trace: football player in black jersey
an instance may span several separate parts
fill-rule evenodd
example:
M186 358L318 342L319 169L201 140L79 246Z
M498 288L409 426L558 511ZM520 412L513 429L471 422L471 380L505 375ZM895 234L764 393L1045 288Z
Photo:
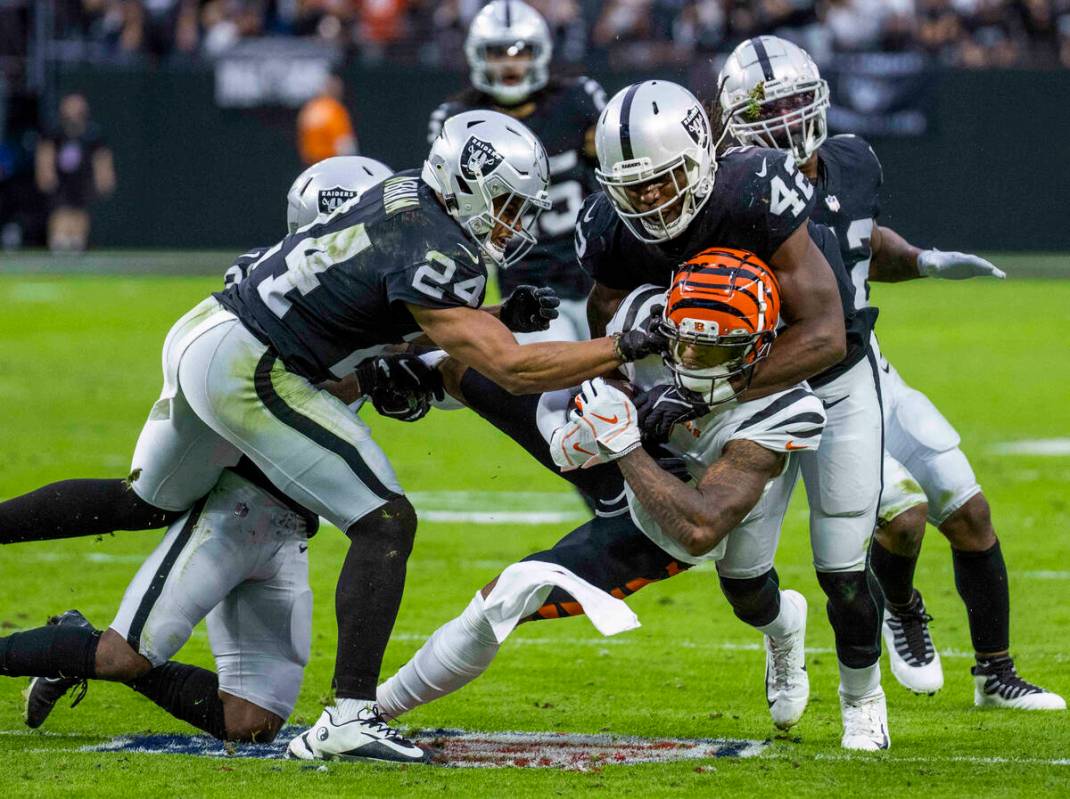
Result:
M520 342L548 340L580 340L589 338L585 308L591 279L574 265L573 234L581 202L597 187L594 177L594 128L606 97L598 82L589 78L558 79L549 73L553 42L546 22L536 10L519 0L492 0L475 16L468 33L464 51L471 70L471 88L440 105L430 116L429 141L433 141L446 118L470 109L494 109L521 120L539 137L547 151L550 173L549 198L552 206L538 218L539 242L522 261L497 276L503 298L523 283L552 287L561 300L560 315L546 331L519 335Z
M720 379L700 395L670 385L640 411L645 434L664 436L674 424L706 414L710 406L762 396L809 378L827 378L818 395L835 394L836 411L830 415L826 436L848 454L824 477L829 501L816 505L812 547L820 584L829 598L829 616L836 635L840 665L845 748L869 750L888 746L885 703L879 680L880 615L865 578L866 544L875 521L880 492L881 416L875 364L869 356L867 320L854 313L849 285L830 230L808 223L815 204L815 190L790 157L775 149L748 147L730 148L715 158L708 118L694 96L681 87L662 81L648 81L623 89L608 104L599 121L596 137L599 164L596 175L604 190L586 200L577 229L576 250L581 263L597 280L588 303L593 330L599 330L625 294L644 282L667 286L678 264L711 245L751 251L771 267L783 289L785 327L769 354L746 379ZM842 480L844 490L832 490Z
M956 586L966 607L976 659L973 669L976 705L1028 709L1064 709L1064 699L1020 678L1009 655L1009 596L1006 566L992 522L988 503L963 452L956 431L924 395L908 386L879 352L875 340L886 422L884 481L878 528L870 551L871 567L886 597L884 635L895 677L915 693L933 693L944 684L940 660L928 631L929 615L912 581L927 518L950 542ZM786 150L818 189L812 218L834 229L855 288L855 306L860 313L869 309L869 281L893 282L924 277L962 279L980 276L1006 277L996 266L972 254L916 248L891 229L878 223L882 166L870 146L856 135L827 136L828 87L805 51L777 37L761 36L742 43L729 57L719 79L718 103L725 128L738 142Z
M509 391L529 392L573 385L583 377L601 374L664 345L659 336L646 330L589 342L519 345L495 315L482 310L487 256L506 267L536 241L530 223L547 205L548 166L541 144L521 123L494 112L469 112L447 122L420 172L400 173L333 215L299 230L264 253L245 280L199 304L174 325L164 345L165 386L147 421L135 452L130 484L142 505L175 512L191 505L214 485L222 470L245 454L292 500L331 520L352 539L335 598L340 629L335 688L338 706L325 712L314 730L291 741L290 754L300 758L342 757L421 761L425 754L382 723L374 708L374 691L382 655L396 614L416 520L389 463L362 423L340 401L315 387L322 380L341 377L385 346L424 335L463 362L475 366ZM375 368L358 372L361 393L370 393L381 376Z

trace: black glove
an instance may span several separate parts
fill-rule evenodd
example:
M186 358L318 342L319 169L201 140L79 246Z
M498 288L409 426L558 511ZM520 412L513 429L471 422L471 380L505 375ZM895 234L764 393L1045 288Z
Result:
M548 330L550 322L560 314L557 309L560 301L554 290L548 287L538 287L530 285L521 285L515 289L501 305L499 319L510 331L524 333Z
M369 358L356 366L355 373L362 393L368 396L379 414L403 421L415 421L428 413L432 397L439 400L444 399L444 389L440 373L423 362L419 357L409 354L396 354Z
M674 425L699 418L709 413L710 407L699 394L673 385L657 385L633 399L638 412L638 422L643 440L658 443L667 441Z
M663 306L659 305L653 307L649 316L641 325L616 337L616 352L622 362L636 361L653 354L664 354L668 352L669 342L660 329Z
M686 461L681 457L671 452L662 444L644 440L643 445L644 450L653 458L661 469L668 472L682 482L689 483L693 478L687 467Z

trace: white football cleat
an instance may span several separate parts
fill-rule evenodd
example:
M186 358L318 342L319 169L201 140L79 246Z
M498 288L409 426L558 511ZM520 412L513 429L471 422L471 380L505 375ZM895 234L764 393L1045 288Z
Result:
M915 693L932 695L941 689L944 681L940 657L934 646L929 632L928 623L932 619L927 613L920 593L915 590L913 602L908 610L900 612L885 607L882 629L883 638L889 657L892 673L900 684Z
M1026 681L1017 674L1012 657L1004 656L979 663L970 669L975 681L975 705L979 707L994 707L1027 710L1066 710L1066 702L1061 696Z
M847 699L840 693L841 711L844 729L841 745L844 749L859 751L878 751L890 748L885 695L882 688L878 686L875 691L859 699Z
M766 691L770 712L775 726L785 731L800 720L807 706L809 695L809 682L805 662L805 639L807 603L804 597L796 591L788 589L781 592L781 601L791 602L798 608L802 621L798 629L780 639L775 639L765 636L766 663Z
M400 735L397 730L387 725L374 704L370 704L359 712L356 719L336 724L332 711L337 712L335 708L326 708L315 725L290 741L287 751L288 757L304 760L334 760L371 761L405 763L428 763L430 758L428 753Z

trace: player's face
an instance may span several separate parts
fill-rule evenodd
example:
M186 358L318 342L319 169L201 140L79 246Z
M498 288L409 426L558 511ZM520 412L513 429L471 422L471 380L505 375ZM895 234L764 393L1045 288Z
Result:
M779 149L792 149L792 140L799 141L805 134L805 121L803 115L796 113L814 102L814 91L800 93L770 101L762 105L759 114L759 119L770 123L771 133L774 142Z
M534 65L534 52L525 42L518 42L510 45L487 46L484 55L488 69L496 78L499 83L507 86L520 85Z
M510 238L521 229L523 223L522 214L524 203L524 198L516 195L503 195L493 199L494 215L496 224L491 233L491 241L498 247L504 249Z
M674 342L671 349L671 355L674 361L685 369L694 371L711 369L728 366L733 367L744 358L749 347L749 343L734 345L715 345L680 339Z
M623 190L630 204L635 211L644 213L659 207L665 224L670 224L678 219L683 209L681 188L687 185L686 168L679 166L665 174L645 182L624 187Z

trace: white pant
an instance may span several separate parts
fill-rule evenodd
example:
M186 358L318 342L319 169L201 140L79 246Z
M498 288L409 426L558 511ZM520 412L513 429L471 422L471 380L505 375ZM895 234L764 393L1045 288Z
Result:
M570 300L562 299L558 307L559 315L556 319L552 320L547 330L530 333L520 333L514 334L517 341L522 344L555 341L581 341L588 340L590 336L586 312L586 298Z
M283 493L344 530L386 502L403 493L392 466L379 446L372 440L369 428L344 403L285 369L281 361L213 298L207 299L181 318L168 333L163 352L164 387L139 437L131 469L133 490L147 503L169 510L186 510L215 484L224 468L246 454Z
M960 438L957 432L925 395L907 385L894 367L880 353L874 336L871 343L878 357L886 424L885 489L880 508L880 521L885 524L904 511L927 501L929 506L928 518L932 524L939 525L981 490L968 460L959 447Z
M835 380L814 390L825 406L827 420L818 451L798 454L810 509L810 534L815 569L824 572L860 571L865 565L867 545L876 523L881 490L882 444L882 415L874 363L867 357Z
M293 710L310 652L312 597L308 579L307 534L303 520L274 497L227 470L209 494L169 528L162 541L144 563L128 587L111 627L156 667L170 660L188 640L194 627L207 616L208 635L219 678L220 689L263 708L285 720Z

